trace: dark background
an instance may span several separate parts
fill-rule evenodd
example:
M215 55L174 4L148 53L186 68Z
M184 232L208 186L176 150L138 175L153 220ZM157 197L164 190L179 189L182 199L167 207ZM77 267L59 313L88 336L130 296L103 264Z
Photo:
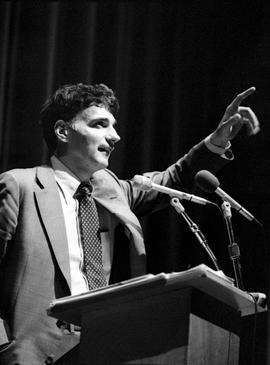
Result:
M163 169L172 163L196 143L213 131L222 117L225 108L238 93L251 86L256 86L257 91L244 102L256 112L261 124L261 131L257 136L247 137L244 129L233 143L234 160L217 175L222 184L222 188L240 202L263 223L264 230L233 212L233 226L236 240L240 247L243 278L246 290L268 292L268 283L270 199L269 187L270 173L270 116L269 97L270 63L270 1L196 1L190 0L175 2L76 2L0 2L0 172L15 167L26 167L46 162L48 154L43 142L38 122L40 106L48 95L60 85L67 83L106 83L115 90L120 100L121 108L118 118L118 131L122 138L112 158L110 167L122 178L131 178L134 174ZM211 262L182 219L171 208L153 215L142 222L145 230L149 271L155 273L162 271L179 271L203 263L213 267ZM227 249L228 241L223 219L217 209L199 206L186 202L184 207L203 231L225 274L233 277L234 273ZM258 364L263 364L265 360L266 317L258 329ZM204 196L213 201L219 202L216 196ZM204 194L194 189L195 194Z

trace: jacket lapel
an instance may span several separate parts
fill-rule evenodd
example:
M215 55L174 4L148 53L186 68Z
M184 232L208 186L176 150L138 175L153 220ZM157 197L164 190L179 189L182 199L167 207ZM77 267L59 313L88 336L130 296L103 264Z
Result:
M69 257L66 230L63 213L61 206L61 202L56 181L54 175L53 170L48 166L42 166L37 168L37 182L34 193L36 197L38 207L42 221L48 236L51 247L57 262L68 284L69 288L71 283L70 274Z
M134 277L146 274L146 255L144 242L142 229L140 224L137 218L131 211L129 207L125 201L118 196L106 194L101 197L99 195L100 192L96 191L94 195L95 199L109 211L116 216L119 220L122 225L127 229L126 234L128 236L128 240L131 244L130 249L130 269L131 277Z
M119 220L128 230L130 234L130 237L134 244L139 254L145 254L145 249L143 239L143 234L141 226L138 219L135 214L131 211L120 185L119 188L115 181L106 171L102 170L95 173L93 182L94 190L93 195L97 202L104 206L106 209L116 216Z

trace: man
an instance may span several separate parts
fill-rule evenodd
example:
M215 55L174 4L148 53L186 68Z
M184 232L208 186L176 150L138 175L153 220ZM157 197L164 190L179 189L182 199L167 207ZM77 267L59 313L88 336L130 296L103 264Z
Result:
M79 343L79 332L63 327L54 319L47 316L46 310L53 299L85 292L92 288L145 274L145 250L139 217L166 206L169 202L168 197L153 191L141 192L134 189L131 181L120 180L107 168L110 155L120 138L115 128L118 102L113 92L106 85L63 85L45 104L41 113L41 122L44 136L52 156L50 165L26 169L15 169L2 174L0 178L0 225L1 283L0 313L2 319L0 333L0 364L51 364ZM256 134L259 130L258 120L250 108L240 106L241 102L256 89L252 87L237 96L227 109L216 130L203 141L194 147L181 159L164 171L147 174L154 182L174 188L191 189L195 173L203 168L215 172L225 164L231 156L230 141L238 132L243 124L247 126L249 134ZM89 231L98 223L98 234L94 234L97 246L89 249ZM102 262L91 262L91 250ZM91 218L84 208L91 203ZM86 229L84 224L85 218L88 223Z

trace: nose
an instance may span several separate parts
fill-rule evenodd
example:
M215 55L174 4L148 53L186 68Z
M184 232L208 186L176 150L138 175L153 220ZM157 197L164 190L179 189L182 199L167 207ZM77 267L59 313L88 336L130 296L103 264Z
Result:
M119 142L121 138L118 134L115 128L113 127L111 127L109 132L106 138L108 142L109 143L113 145L118 142Z

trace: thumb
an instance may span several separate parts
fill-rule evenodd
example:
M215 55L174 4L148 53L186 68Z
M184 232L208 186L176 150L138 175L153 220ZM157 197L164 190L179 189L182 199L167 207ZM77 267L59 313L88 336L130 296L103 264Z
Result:
M242 127L243 123L242 122L242 118L240 114L238 113L237 113L232 116L225 122L223 123L223 127L225 131L225 133L230 140L234 138L238 133Z

